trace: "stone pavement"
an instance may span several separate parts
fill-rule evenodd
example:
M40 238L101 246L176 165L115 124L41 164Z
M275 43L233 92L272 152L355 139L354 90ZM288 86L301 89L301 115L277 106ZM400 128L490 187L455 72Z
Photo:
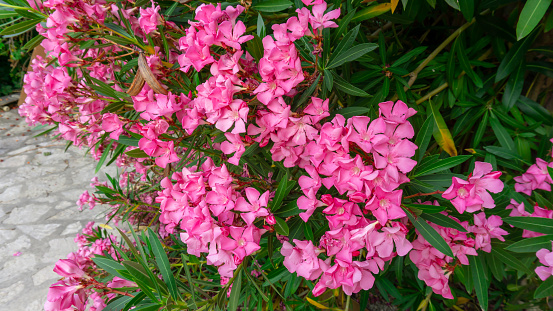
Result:
M81 213L75 202L84 190L91 192L90 180L93 176L96 163L90 156L85 156L85 151L72 146L65 152L66 141L52 140L50 136L32 137L40 132L33 132L16 110L6 112L0 111L0 311L41 311L49 286L59 278L52 270L57 260L66 257L68 253L78 250L73 240L76 234L90 221L104 223L103 210L100 205L93 210L84 209ZM110 175L116 169L110 166Z

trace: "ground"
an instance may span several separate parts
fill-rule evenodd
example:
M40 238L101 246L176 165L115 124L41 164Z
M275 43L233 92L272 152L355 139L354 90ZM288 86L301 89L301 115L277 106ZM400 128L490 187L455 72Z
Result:
M41 311L49 288L59 277L52 270L57 260L66 257L68 253L78 250L73 240L76 234L90 221L104 223L103 208L98 206L93 210L79 211L76 201L84 190L93 191L89 185L97 163L83 150L71 146L65 153L66 143L48 136L32 137L39 132L33 132L14 109L8 112L0 111L0 310ZM115 168L111 167L109 171L113 172Z

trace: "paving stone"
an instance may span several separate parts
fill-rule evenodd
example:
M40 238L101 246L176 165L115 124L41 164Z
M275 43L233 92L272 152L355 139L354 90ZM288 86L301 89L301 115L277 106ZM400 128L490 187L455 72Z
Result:
M68 253L76 251L78 247L74 242L75 235L89 221L104 222L104 215L102 207L98 206L93 210L80 211L75 203L84 190L93 191L90 185L96 163L89 155L85 155L86 149L71 147L65 152L66 141L54 140L47 136L32 138L39 132L27 132L29 128L14 109L5 113L0 113L0 310L29 311L42 311L49 286L60 277L52 271L56 261L67 257ZM113 165L107 171L114 176L117 168ZM105 180L104 173L99 173L100 180ZM21 252L18 257L12 255L17 252Z
M23 207L19 207L12 210L8 219L3 222L6 224L26 224L38 221L42 215L46 214L51 208L51 207L47 205L30 204Z
M42 240L50 235L59 227L60 227L60 224L36 224L32 225L18 225L16 228L22 232L28 233L32 238L38 240Z

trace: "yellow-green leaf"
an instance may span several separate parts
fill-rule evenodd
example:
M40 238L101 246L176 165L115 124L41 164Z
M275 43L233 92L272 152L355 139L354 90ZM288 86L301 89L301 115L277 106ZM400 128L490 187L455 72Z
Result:
M378 16L387 12L391 10L392 4L390 3L384 3L382 4L375 5L367 8L356 13L352 20L352 22L357 22L369 19Z
M320 309L325 309L325 310L329 309L328 307L308 297L306 297L307 301L314 306Z
M433 116L436 126L433 131L433 135L440 147L445 151L451 156L457 156L457 152L453 138L441 114L436 106L432 103L430 103L431 111L432 109Z

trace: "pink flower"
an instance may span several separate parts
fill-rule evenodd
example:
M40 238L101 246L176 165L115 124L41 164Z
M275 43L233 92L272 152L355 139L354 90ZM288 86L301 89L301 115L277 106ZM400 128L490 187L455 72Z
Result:
M401 124L405 123L407 119L417 113L414 109L408 107L405 103L399 100L395 103L391 101L385 102L379 104L380 109L379 110L380 115L384 117L387 123L397 124Z
M85 276L85 272L77 265L77 263L70 259L60 259L56 264L53 270L55 272L59 275L63 277L67 277L80 278Z
M107 132L110 132L110 138L114 140L118 140L120 135L124 132L123 127L123 122L119 119L118 115L111 113L107 113L102 116L102 129Z
M366 204L365 208L372 211L373 215L376 217L380 224L384 226L388 220L394 219L398 219L406 216L405 212L400 207L401 202L402 190L398 190L391 192L385 192L380 188L376 188L374 195Z
M260 235L257 231L259 230L255 226L239 227L235 227L233 226L229 228L232 239L225 236L221 237L221 249L229 251L236 255L240 262L242 261L244 257L250 255L254 252L260 249L259 242Z
M446 199L450 200L459 213L468 212L474 212L484 208L491 208L495 207L494 200L487 191L497 193L503 191L503 184L499 179L501 172L498 171L492 172L492 166L488 163L476 161L474 170L466 181L456 177L452 178L452 185L441 195Z
M140 16L138 20L141 28L144 32L146 34L154 32L159 24L160 24L161 18L159 14L160 8L159 6L154 6L152 1L152 7L144 9L140 8Z
M314 246L312 241L303 241L294 239L293 241L297 246L292 246L289 242L285 241L281 249L281 253L285 258L283 263L290 273L294 273L294 272L308 280L314 280L318 278L323 271L322 269L325 265L324 261L316 257L321 251Z
M310 18L310 23L313 29L318 29L322 30L324 28L336 28L339 26L334 22L329 20L336 19L340 16L340 8L331 11L325 14L327 6L326 2L322 2L322 3L314 5L312 8L313 15Z
M238 166L240 159L241 155L245 152L245 147L241 137L239 134L225 133L225 137L229 140L221 143L221 151L225 154L230 154L235 153L228 161L230 163Z
M245 213L241 213L240 215L248 225L251 225L257 217L269 216L268 210L263 207L267 207L269 195L269 191L267 191L261 195L255 188L248 187L245 190L249 203L242 197L238 198L235 205L234 210L238 211L247 212Z
M225 44L237 50L241 50L241 44L242 44L254 38L252 35L243 36L246 30L245 24L241 21L235 22L237 23L233 25L230 21L225 21L219 25L219 33L221 37L222 35L221 41Z
M552 275L553 275L553 251L551 251L547 249L541 249L535 254L538 258L540 263L544 265L545 266L540 266L535 269L535 271L539 278L543 281L544 281Z
M224 132L226 132L234 123L234 127L231 133L235 134L246 133L245 124L249 110L247 104L243 101L239 99L235 99L230 104L224 111L219 119L216 124L216 128Z
M489 253L491 250L491 239L496 238L502 241L506 241L502 236L509 233L499 227L504 223L498 215L492 215L487 220L484 212L482 212L474 215L474 226L469 230L475 234L475 249L481 249L484 251Z

